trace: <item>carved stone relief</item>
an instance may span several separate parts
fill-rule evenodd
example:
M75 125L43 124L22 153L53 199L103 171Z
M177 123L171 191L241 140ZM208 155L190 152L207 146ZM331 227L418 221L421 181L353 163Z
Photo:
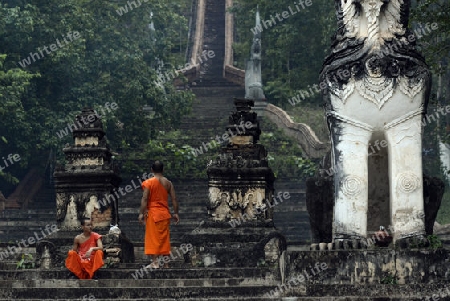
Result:
M78 217L78 210L77 201L75 195L73 195L73 194L69 196L69 200L66 211L65 218L64 217L62 229L78 229L80 224Z
M215 221L223 221L228 220L231 218L238 218L245 213L249 216L253 216L255 208L260 212L267 210L267 206L264 200L265 194L264 189L258 188L229 188L228 190L220 189L216 187L210 187L209 192L209 196L208 211Z

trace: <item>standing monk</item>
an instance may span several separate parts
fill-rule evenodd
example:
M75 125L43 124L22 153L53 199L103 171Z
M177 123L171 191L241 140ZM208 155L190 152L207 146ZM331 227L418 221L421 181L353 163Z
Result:
M81 226L83 233L75 237L73 247L68 253L68 256L65 262L67 268L80 279L92 279L97 270L104 265L103 258L103 247L101 238L102 236L97 233L92 231L92 224L90 220L81 220Z
M142 183L143 193L138 219L140 223L145 224L145 239L144 250L146 255L151 255L152 263L148 266L156 270L163 262L157 258L160 256L169 255L171 251L169 228L170 222L172 217L169 210L168 201L168 195L171 198L174 212L173 217L177 225L179 221L178 210L178 203L176 199L175 191L173 185L168 179L163 176L163 163L159 161L155 161L150 169L155 176L147 180ZM168 268L168 263L165 261L164 267Z

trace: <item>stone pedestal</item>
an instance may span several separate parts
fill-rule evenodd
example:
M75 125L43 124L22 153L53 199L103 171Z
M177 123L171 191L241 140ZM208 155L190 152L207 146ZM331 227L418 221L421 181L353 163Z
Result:
M207 171L209 179L209 185L208 220L183 239L196 247L192 253L194 264L225 266L254 266L271 262L276 262L286 247L285 239L275 228L273 222L273 207L276 201L273 197L274 174L268 166L267 153L264 147L257 143L260 133L259 124L256 113L252 112L251 108L254 104L253 100L243 99L235 99L236 111L230 117L227 132L231 135L229 144L222 148L217 158L208 165Z
M384 249L367 251L355 250L344 250L328 252L316 251L289 251L286 257L286 274L283 280L279 285L263 296L288 300L401 300L430 300L431 296L437 300L449 300L449 290L445 290L450 279L450 273L449 252L443 249L435 250L424 249L420 250L400 250ZM444 298L439 299L437 293L441 298L445 291Z
M368 284L385 283L389 277L395 284L431 283L444 280L450 280L450 253L444 249L423 249L395 250L386 248L371 250L348 250L318 251L296 251L288 252L287 261L286 280L290 279L301 274L306 278L303 284L309 283L330 285L345 284Z

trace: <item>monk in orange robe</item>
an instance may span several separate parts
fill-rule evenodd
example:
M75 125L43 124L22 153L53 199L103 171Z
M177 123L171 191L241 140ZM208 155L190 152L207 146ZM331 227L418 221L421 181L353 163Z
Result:
M169 227L171 218L175 220L176 224L179 224L178 205L173 184L168 179L163 176L163 163L159 161L155 161L152 166L152 172L155 176L142 183L143 193L138 219L140 223L145 224L145 231L144 254L152 256L152 263L148 266L154 269L160 268L162 260L157 260L159 256L169 255L171 251ZM174 212L173 217L171 216L168 204L168 198L169 194L172 202ZM168 263L165 262L164 267L168 268Z
M90 220L83 220L81 225L83 233L75 237L73 247L68 253L68 256L65 262L67 268L80 279L92 279L97 270L104 265L103 258L103 247L101 238L102 236L97 233L92 231L92 224Z

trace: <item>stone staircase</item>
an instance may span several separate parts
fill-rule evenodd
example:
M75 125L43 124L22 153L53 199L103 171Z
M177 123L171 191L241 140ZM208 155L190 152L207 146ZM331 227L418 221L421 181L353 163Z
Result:
M113 269L109 268L103 268L98 271L99 280L85 280L67 279L67 271L63 269L41 270L0 270L0 301L21 300L156 300L162 301L185 300L197 300L224 301L228 300L243 301L267 301L271 300L298 301L358 301L362 300L391 301L414 301L433 300L431 296L436 296L434 300L450 300L450 290L447 282L438 282L430 284L406 284L402 285L376 284L345 285L310 283L293 286L288 293L291 297L269 297L265 295L276 288L280 288L279 281L269 268L173 268L154 271L139 279L135 279L131 275L140 267L135 264L127 264Z
M209 87L213 86L218 87L235 86L223 78L223 68L225 52L225 0L206 0L205 22L204 26L203 43L203 50L214 51L215 56L212 60L207 62L207 66L203 65L202 70L204 73L198 82L199 86L205 87Z
M196 96L196 99L193 105L192 113L188 116L184 117L181 122L180 130L191 137L187 143L194 147L198 147L215 139L216 135L222 136L225 132L225 128L228 123L230 112L234 111L234 97L242 97L244 94L244 89L238 86L220 87L222 86L212 86L208 87L196 87L191 89Z
M136 189L119 199L119 225L122 231L134 244L136 262L101 268L99 272L99 280L78 280L68 279L69 273L64 267L55 267L49 270L15 270L19 253L29 253L34 255L35 249L33 245L0 261L0 300L159 300L163 301L176 300L230 300L263 301L275 299L262 296L279 285L280 277L278 269L266 267L251 268L241 267L228 268L204 267L189 263L185 263L183 258L178 258L170 262L171 268L153 271L146 273L140 269L150 262L143 253L144 228L137 221L138 210L142 194L141 189ZM211 141L217 135L221 136L225 131L229 114L234 110L233 97L244 97L244 89L225 80L222 75L224 51L225 0L207 0L206 7L204 42L203 50L214 50L215 57L202 66L202 74L192 89L197 98L191 115L183 118L180 130L192 137L186 142L195 147ZM7 210L0 213L0 251L5 250L22 239L26 239L43 228L56 222L56 208L54 191L44 187L29 206L27 210ZM180 205L180 225L171 225L171 240L173 248L177 248L182 244L188 244L184 237L188 233L192 232L207 216L206 204L208 196L208 184L206 180L183 179L173 179ZM290 244L307 244L309 237L309 225L305 202L305 193L303 185L287 180L279 180L275 184L276 192L289 192L292 197L275 207L275 225L286 237ZM130 184L131 179L123 179L122 186ZM204 156L213 156L217 151L211 150ZM136 280L137 272L143 275Z
M19 241L33 235L34 232L40 232L47 225L56 224L56 205L53 189L44 187L27 210L7 209L0 213L0 246L5 243ZM275 183L275 192L289 192L291 197L278 205L274 207L274 221L275 225L287 239L289 244L307 244L310 238L309 227L309 218L306 210L305 197L305 191L303 183L292 182L288 179L278 179ZM171 225L171 240L175 246L187 242L182 241L184 235L195 229L202 221L207 219L208 184L206 180L175 179L173 182L176 189L178 200L180 204L180 214L181 220L180 225ZM122 231L138 246L143 243L144 229L137 221L138 210L142 194L141 189L136 189L119 199L119 224ZM123 180L122 186L128 185L130 181Z
M289 192L291 197L274 207L274 221L275 225L287 239L288 243L293 244L306 244L310 237L309 228L309 218L306 211L305 196L305 191L303 187L295 188L298 184L287 181L280 180L275 183L276 192ZM182 180L173 180L180 206L180 216L181 220L179 225L171 225L171 240L174 245L178 245L189 242L183 240L183 236L198 227L200 223L208 218L207 214L206 203L208 200L208 185L207 181ZM119 199L119 206L120 228L131 239L135 245L141 245L144 237L144 230L137 220L137 214L142 193L139 188Z
M6 209L0 213L0 245L2 243L13 242L17 240L25 239L32 234L35 232L41 231L47 225L51 225L56 223L56 202L54 194L54 189L43 187L37 195L35 200L31 203L29 205L28 209L21 210L17 209Z
M273 300L259 297L275 287L277 283L270 269L236 268L172 268L153 271L138 279L131 276L141 267L137 264L127 264L113 269L103 268L98 271L99 280L87 280L67 279L67 271L63 269L55 269L44 271L35 270L21 271L10 271L4 270L0 271L0 300L134 300L231 300Z

